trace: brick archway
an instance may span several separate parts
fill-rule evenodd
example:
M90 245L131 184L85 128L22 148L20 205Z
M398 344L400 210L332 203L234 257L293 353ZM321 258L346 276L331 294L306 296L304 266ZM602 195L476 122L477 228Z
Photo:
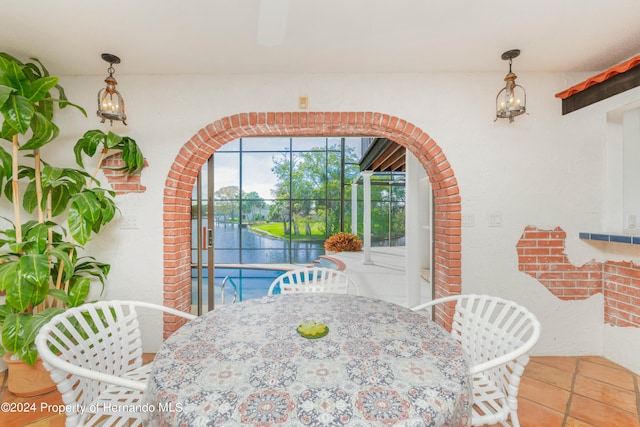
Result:
M223 118L212 123L197 132L180 150L172 166L165 184L163 205L164 251L164 305L190 312L191 265L191 193L198 174L202 166L212 154L224 144L240 137L259 136L370 136L385 137L406 147L422 164L431 182L434 195L434 222L433 226L434 252L434 286L437 297L461 293L461 202L456 178L450 164L441 149L430 136L414 125L397 117L371 112L341 112L325 113L303 112L277 113L244 113ZM167 317L164 323L164 333L166 337L180 326L179 319Z

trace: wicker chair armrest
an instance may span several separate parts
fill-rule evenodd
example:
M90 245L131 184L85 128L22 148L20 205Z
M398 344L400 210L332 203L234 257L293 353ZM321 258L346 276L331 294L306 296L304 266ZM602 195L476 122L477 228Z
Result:
M458 295L454 295L456 296L452 296L435 299L426 303L421 304L413 307L410 309L413 311L420 311L435 305L448 302L460 300L458 299L462 298Z
M189 313L172 308L157 304L140 301L130 301L123 300L119 301L113 301L117 303L119 302L124 305L133 305L138 307L142 307L146 308L153 309L181 317L192 320L198 317L190 313Z
M516 359L529 352L536 344L540 336L541 328L538 326L533 328L533 332L527 341L520 347L510 352L489 361L478 364L472 367L471 370L472 375L500 366Z
M64 371L71 374L98 381L139 391L144 391L147 385L140 382L103 373L74 365L61 359L51 351L46 343L44 335L39 335L36 339L36 343L40 356L45 364Z
M65 316L64 312L53 318L50 322L42 327L35 341L39 354L45 364L74 375L101 382L140 391L144 391L147 385L139 381L104 373L75 365L58 357L49 347L48 342L48 338L57 316ZM113 301L113 303L157 310L168 314L185 318L191 320L195 319L197 316L175 309L156 304L139 301ZM82 306L68 309L69 310L82 311Z

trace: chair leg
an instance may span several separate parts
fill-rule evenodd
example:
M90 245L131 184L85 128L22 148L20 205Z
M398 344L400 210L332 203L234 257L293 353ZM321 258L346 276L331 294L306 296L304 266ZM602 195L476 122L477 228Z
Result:
M519 419L517 413L517 411L512 411L510 412L511 426L508 424L506 420L502 423L504 427L520 427Z

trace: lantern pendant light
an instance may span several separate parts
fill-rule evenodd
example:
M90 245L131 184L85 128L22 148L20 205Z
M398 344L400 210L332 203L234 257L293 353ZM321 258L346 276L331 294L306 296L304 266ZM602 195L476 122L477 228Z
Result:
M102 124L108 119L112 125L114 120L121 121L126 125L126 118L124 101L121 95L116 89L117 82L113 75L115 71L112 64L120 64L120 58L112 54L104 53L100 57L110 64L108 70L109 76L105 79L106 87L100 90L97 97L98 105L97 116L101 118Z
M496 98L496 120L499 118L508 118L510 123L514 121L514 117L518 116L526 112L526 93L523 87L515 83L517 76L512 70L512 59L519 56L521 50L515 49L506 52L502 54L501 59L509 61L509 71L503 80L506 82L505 86L498 94Z

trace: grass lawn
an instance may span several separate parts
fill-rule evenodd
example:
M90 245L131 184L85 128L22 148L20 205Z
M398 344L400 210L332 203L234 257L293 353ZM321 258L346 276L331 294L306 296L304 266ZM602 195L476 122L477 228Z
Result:
M325 240L324 224L320 222L314 222L310 224L311 226L311 236L305 234L306 225L300 222L299 227L300 235L293 235L291 239L295 240L314 239L321 240ZM281 238L290 238L289 234L284 234L284 227L282 222L271 222L273 223L259 224L255 224L250 227L253 230Z

